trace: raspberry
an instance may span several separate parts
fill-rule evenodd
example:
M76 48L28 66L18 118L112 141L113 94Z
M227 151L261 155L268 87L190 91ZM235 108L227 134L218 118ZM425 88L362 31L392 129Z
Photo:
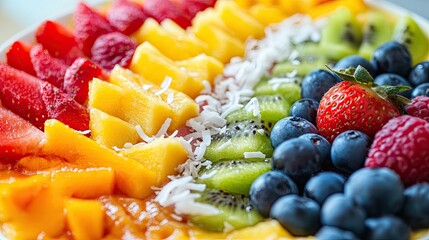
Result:
M366 167L386 167L390 168L398 173L405 184L410 185L418 182L429 181L429 123L417 117L404 115L390 120L383 127L376 135L365 164Z
M133 2L126 0L115 0L113 3L111 8L107 16L109 23L119 31L124 34L129 35L138 30L140 27L148 17L143 8L139 5Z
M406 111L409 115L421 118L428 122L429 122L429 97L425 96L419 96L413 99L411 104L405 107Z
M106 34L99 37L95 42L91 50L92 56L92 61L108 71L111 71L114 67L117 64L123 67L128 67L131 62L134 53L137 45L131 38L118 32L114 32L112 33Z
M85 55L90 56L91 52L91 48L97 38L102 35L114 31L114 29L109 23L106 18L85 4L81 2L77 7L73 18L74 24L74 35L77 43L84 53Z

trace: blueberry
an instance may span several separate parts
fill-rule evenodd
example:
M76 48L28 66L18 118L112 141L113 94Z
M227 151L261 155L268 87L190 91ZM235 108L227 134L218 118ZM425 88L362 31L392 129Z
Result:
M411 71L408 77L409 81L415 86L417 86L424 83L429 83L429 61L425 61L425 62L418 63Z
M306 120L302 118L298 117L286 117L275 124L271 132L270 136L271 144L275 148L283 142L289 139L296 138L304 134L309 133L318 133L317 128L313 124Z
M336 193L342 193L343 191L345 179L344 177L336 173L332 172L322 172L317 175L313 176L306 184L304 190L304 196L312 199L322 205L328 197Z
M395 240L408 240L411 236L410 229L406 223L398 217L392 216L385 216L378 218L369 218L365 221L366 229L365 235L365 239L370 240L378 240L382 239Z
M377 217L386 214L395 214L400 210L404 201L403 192L404 188L400 178L395 172L387 168L364 168L352 174L346 183L344 191L345 195L353 199L355 203L365 209L368 215Z
M309 98L304 98L295 102L291 107L290 112L290 116L295 117L300 117L305 119L315 125L316 124L316 120L317 112L319 106L319 102Z
M283 173L278 171L270 171L258 177L252 184L249 192L250 198L255 207L264 217L268 217L271 208L274 202L279 198L285 195L290 194L298 194L298 189L296 185L290 177Z
M309 140L316 148L320 155L322 163L322 166L328 166L332 164L330 159L330 155L331 145L328 140L323 137L323 136L313 133L309 133L302 135L298 138L301 138Z
M376 76L376 71L373 65L366 59L362 57L357 55L352 55L354 56L348 56L342 59L338 62L336 64L334 68L336 70L346 69L350 67L356 68L360 65L363 67L374 77Z
M278 220L281 225L294 236L307 236L312 235L316 233L320 226L320 206L313 200L295 195L287 195L282 197L275 202L270 212L270 217L274 219Z
M331 151L331 159L334 166L339 169L347 173L351 173L363 167L371 145L371 139L365 134L361 132L353 130L348 130L338 135L334 140L332 144Z
M407 48L403 45L397 42L392 41L384 44L375 50L371 58L371 62L375 67L378 73L378 74L383 73L394 73L402 76L407 77L411 69L411 57L410 53Z
M316 239L321 240L358 240L359 238L351 232L334 227L328 226L323 226L316 234Z
M298 185L298 187L302 187L309 178L316 172L321 171L321 159L319 154L314 146L308 141L304 139L300 138L295 138L286 141L279 145L274 151L272 157L272 164L274 170L281 170L293 179Z
M325 225L335 227L352 232L357 236L361 236L364 232L365 227L364 223L366 218L366 214L364 209L354 203L352 199L346 197L342 194L338 193L337 194L331 195L326 201L322 207L321 214L321 221L322 225Z
M385 74L381 74L375 78L374 82L379 85L401 86L407 86L412 87L411 85L406 79L399 75L395 74L387 73L383 73ZM405 97L410 98L411 94L411 89L400 93L400 95L404 96Z
M414 98L418 96L428 96L429 98L429 83L423 83L414 88L411 94L411 98Z
M304 77L302 84L302 88L301 92L302 98L311 98L317 101L320 101L324 94L333 86L341 81L341 79L335 75L328 71L324 70L314 70Z
M405 197L404 206L400 213L401 217L411 226L411 228L416 230L421 229L429 228L429 183L420 183L415 185L408 187L404 192Z

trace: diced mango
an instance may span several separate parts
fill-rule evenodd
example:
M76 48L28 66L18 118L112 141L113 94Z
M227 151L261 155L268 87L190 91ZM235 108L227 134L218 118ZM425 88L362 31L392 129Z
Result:
M135 35L139 43L143 43L144 41L148 41L167 57L173 60L181 60L189 58L203 53L205 49L203 44L195 44L195 42L192 42L187 39L185 34L180 35L172 34L167 31L152 18L146 20L142 26Z
M236 2L239 6L247 9L254 5L254 4L258 3L258 0L234 0L234 2Z
M94 79L91 84L90 92L89 107L96 108L109 114L120 118L128 122L133 125L140 125L146 134L150 136L155 135L167 118L172 118L173 114L170 106L161 100L156 95L149 92L142 92L135 89L123 89L113 84L96 79ZM120 91L120 98L114 103L107 101L103 102L103 99L109 98L110 96L105 94L113 92L117 92ZM109 104L115 104L114 108Z
M237 33L235 32L226 25L221 19L218 12L213 9L206 9L206 10L197 14L192 21L192 26L197 26L201 25L209 27L216 27L224 32L230 36L231 36L240 40L238 37ZM207 52L208 55L211 52Z
M327 16L334 12L338 7L345 7L349 8L352 13L357 15L359 13L363 12L368 8L363 0L343 0L341 1L329 1L325 3L316 6L308 10L308 14L313 18L318 18Z
M287 15L293 15L293 14L302 12L306 9L301 9L301 1L303 0L277 0L279 1L278 5L283 12Z
M48 157L32 156L27 156L17 161L14 167L15 171L22 172L35 172L47 170L64 168L69 166L69 164L65 162L60 158L56 157L52 157L46 158Z
M79 169L73 168L63 169L56 171L52 173L52 185L58 189L62 196L90 199L91 198L96 198L104 195L108 195L113 193L115 182L115 172L110 168L106 168L103 167L99 168L93 168Z
M188 154L186 150L179 140L174 138L160 138L148 144L142 145L137 145L125 150L121 152L123 155L140 163L145 166L157 175L157 185L161 185L167 181L169 175L175 175L177 174L176 170L177 166L185 162L188 158Z
M90 108L90 122L91 138L102 145L108 148L116 147L120 148L124 147L125 143L136 144L140 139L134 126L129 123L95 108Z
M101 239L103 235L104 231L104 213L102 204L94 200L85 200L71 199L66 201L65 206L67 218L67 222L73 236L76 239L86 240Z
M199 39L190 31L185 30L172 20L170 19L166 19L161 22L161 24L162 28L166 31L171 34L176 35L181 38L186 39L186 41L188 41L193 45L204 50L203 52L207 51L207 44Z
M117 117L121 115L121 108L120 104L126 92L119 87L98 79L96 77L90 84L88 102L88 106L90 107L99 109L108 114L113 116L117 116Z
M204 54L185 60L181 61L177 61L176 64L180 67L186 68L189 73L196 79L202 81L207 80L210 84L214 85L214 81L217 75L222 74L223 70L224 64L215 58Z
M165 56L149 42L145 42L138 46L133 57L130 67L131 70L141 75L146 79L160 86L165 81L166 77L172 77L171 88L184 93L193 98L197 97L204 88L202 83L192 78L185 69L182 69L176 66L173 61Z
M122 156L111 150L100 145L96 142L75 131L57 120L49 120L45 122L45 135L46 141L43 147L44 153L58 156L64 158L69 162L78 164L89 167L108 167L113 169L115 173L116 187L123 193L131 197L142 198L146 197L152 193L151 186L155 185L157 176L146 167L131 159Z
M42 232L47 237L54 237L60 235L63 231L65 224L64 208L63 199L59 193L50 185L49 176L43 175L35 175L35 176L19 179L15 179L14 181L0 184L0 220L2 223L2 234L9 239L36 239Z
M232 30L237 33L237 36L243 41L250 37L259 38L264 37L264 26L257 20L249 14L246 10L242 8L232 1L217 1L215 8L223 22Z
M162 100L168 104L172 109L173 113L172 117L172 121L169 128L169 133L170 133L182 126L191 118L198 116L198 105L189 97L187 95L175 90L171 89L167 89L166 91L159 94ZM149 91L153 93L160 92L161 88L140 76L127 69L125 69L117 65L112 71L110 77L110 82L123 88L140 89L141 91ZM146 90L142 87L147 87L150 86L149 90ZM171 96L172 97L171 101L167 99ZM212 67L214 69L216 68Z
M271 6L267 6L262 4L258 4L254 6L253 6L249 9L249 13L256 19L261 23L266 26L267 26L273 23L277 23L282 21L282 20L286 18L286 15L277 7Z
M282 238L289 239L294 237L288 232L280 225L278 221L272 220L268 221L262 222L254 226L249 227L233 231L228 235L227 239L254 239L257 237L264 236L264 238L258 238L261 239L278 239Z
M216 26L212 25L207 25L210 23L201 22L201 23L193 25L192 28L193 33L200 39L208 44L208 50L207 54L214 57L218 59L224 63L228 63L232 57L243 56L244 52L244 45L239 39L232 36L228 34L220 28Z

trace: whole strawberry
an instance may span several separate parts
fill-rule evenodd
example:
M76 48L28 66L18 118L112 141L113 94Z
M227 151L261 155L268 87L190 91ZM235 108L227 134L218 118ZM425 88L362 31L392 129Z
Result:
M421 118L428 122L429 122L429 97L425 96L419 96L413 99L411 104L406 106L405 109L406 111L409 115Z
M331 142L334 140L337 135L348 130L356 130L364 133L370 137L373 138L377 131L379 131L387 121L400 115L399 109L394 103L408 100L395 94L402 91L407 87L377 86L373 81L373 77L360 65L357 69L349 69L349 71L353 71L354 75L347 74L343 72L334 72L344 80L328 90L321 99L317 115L317 126L320 134Z
M390 120L376 135L365 164L366 167L388 167L395 171L400 175L402 180L407 186L418 182L429 181L429 123L422 119L416 117L404 115Z

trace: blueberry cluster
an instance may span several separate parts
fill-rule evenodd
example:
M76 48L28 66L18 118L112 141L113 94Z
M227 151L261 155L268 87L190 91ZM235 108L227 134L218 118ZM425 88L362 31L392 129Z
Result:
M375 79L375 83L379 85L404 86L408 86L412 89L402 93L402 95L408 98L414 98L418 96L429 96L429 60L419 63L412 67L411 57L409 52L405 46L396 42L388 42L377 49L373 54L371 61L369 61L360 56L355 55L346 57L337 62L334 68L335 70L346 69L350 67L355 68L360 65L366 69ZM303 80L302 85L302 98L307 99L312 99L319 102L324 93L341 80L326 70L315 70L307 75ZM303 102L297 102L295 108L310 108L304 99Z

